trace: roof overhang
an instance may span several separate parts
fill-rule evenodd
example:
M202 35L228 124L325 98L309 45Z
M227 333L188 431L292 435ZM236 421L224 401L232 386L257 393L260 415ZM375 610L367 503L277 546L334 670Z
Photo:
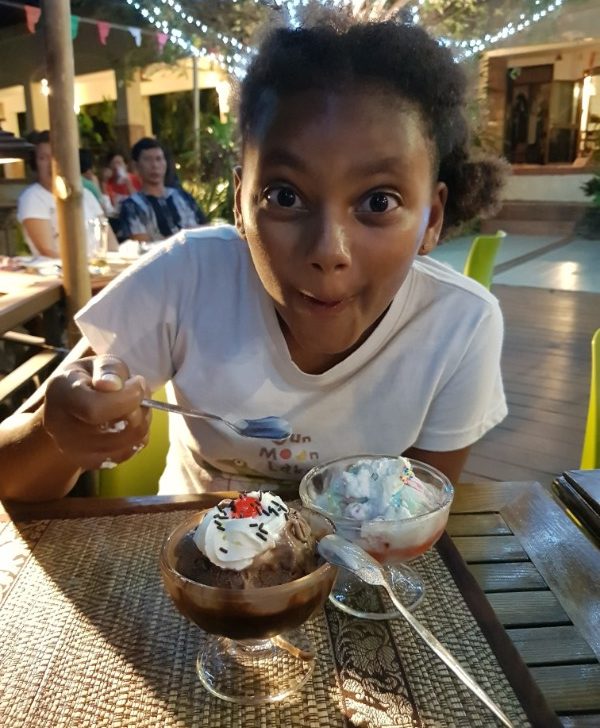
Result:
M594 38L589 37L572 41L564 41L559 43L516 46L505 48L500 48L488 51L483 54L488 57L498 57L524 55L573 49L578 49L600 45L600 37Z

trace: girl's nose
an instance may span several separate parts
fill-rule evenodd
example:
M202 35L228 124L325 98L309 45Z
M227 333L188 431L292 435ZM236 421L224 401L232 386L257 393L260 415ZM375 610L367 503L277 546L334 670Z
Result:
M350 243L348 232L342 223L330 216L324 216L319 220L308 255L308 259L311 266L316 269L327 273L343 269L349 266L351 262Z

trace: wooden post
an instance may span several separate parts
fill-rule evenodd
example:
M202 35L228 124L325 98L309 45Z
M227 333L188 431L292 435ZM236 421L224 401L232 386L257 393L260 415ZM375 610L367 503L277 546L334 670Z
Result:
M80 172L78 150L79 144L77 124L74 109L74 63L71 31L70 0L42 0L45 29L47 75L50 89L49 102L51 143L53 159L53 190L56 201L64 286L66 295L68 337L69 345L73 346L80 336L72 317L91 297L91 289L87 258L87 239L83 205L83 191Z

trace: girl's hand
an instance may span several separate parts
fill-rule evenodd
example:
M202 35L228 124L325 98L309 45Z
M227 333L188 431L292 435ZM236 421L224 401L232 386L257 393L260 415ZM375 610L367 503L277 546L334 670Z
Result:
M140 404L143 397L150 394L142 376L130 377L127 366L118 358L108 355L80 359L67 366L64 371L49 382L45 399L43 420L46 431L51 435L57 446L73 464L85 470L96 469L104 465L121 462L129 458L147 443L151 411Z

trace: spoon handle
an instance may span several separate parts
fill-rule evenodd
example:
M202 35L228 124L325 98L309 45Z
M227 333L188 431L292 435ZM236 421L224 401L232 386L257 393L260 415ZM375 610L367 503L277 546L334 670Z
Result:
M226 422L226 424L231 424L219 416L197 410L185 408L173 403L169 403L147 398L143 398L141 402L142 406L148 407L164 411L202 419L211 419Z
M419 622L413 615L399 600L386 580L384 585L392 601L398 610L416 632L431 648L438 656L457 676L499 719L507 728L514 728L513 724L506 715L465 670L453 656L426 627Z

